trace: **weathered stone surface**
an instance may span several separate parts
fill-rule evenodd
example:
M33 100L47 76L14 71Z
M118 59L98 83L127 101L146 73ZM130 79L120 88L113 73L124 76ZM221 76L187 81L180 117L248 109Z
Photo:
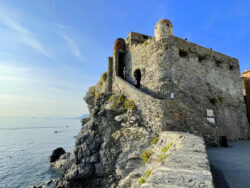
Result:
M61 169L62 177L54 187L74 188L77 187L81 188L110 187L137 187L141 185L138 183L139 178L143 177L148 169L152 169L152 174L146 178L146 182L140 186L151 187L166 185L163 187L174 186L179 186L181 182L184 185L207 185L207 187L212 187L212 179L210 179L209 166L207 161L204 143L201 138L184 133L179 132L162 132L159 136L159 141L153 144L152 141L157 136L144 122L140 111L136 108L132 110L126 109L124 104L126 100L125 95L112 95L103 93L94 102L94 107L96 110L91 109L90 119L86 122L77 136L74 150L71 153L61 157L54 167ZM152 153L147 162L143 162L141 157L143 152L147 150L152 150ZM165 153L161 151L166 146L171 143L174 145ZM201 177L197 176L202 173Z
M49 158L49 162L52 163L57 161L60 157L62 155L66 152L65 151L63 148L60 147L56 149L52 152L52 154Z
M248 139L250 136L249 124L247 119L245 103L242 94L239 65L238 60L187 41L171 35L164 39L157 41L149 37L145 42L134 44L130 38L132 35L130 34L126 41L127 43L127 49L124 62L125 66L125 79L122 79L113 72L113 92L123 93L133 99L141 112L143 121L149 125L156 134L164 130L172 130L187 131L194 134L203 136L209 145L219 144L219 137L225 135L229 140ZM136 69L141 69L141 85L140 89L133 87L133 74ZM113 67L120 61L114 55L113 57ZM167 105L172 102L174 105ZM206 113L209 109L209 114Z
M144 165L139 168L135 168L130 174L119 182L119 187L125 188L126 187L140 187L140 179L143 178L145 182L141 184L141 187L149 188L160 187L213 187L212 175L211 174L209 164L203 139L199 137L190 134L179 132L162 132L159 136L159 141L154 145L150 145L146 150L152 152L148 160ZM168 150L164 150L165 146L170 146Z
M60 158L54 162L50 163L50 166L55 169L62 173L64 173L66 169L66 166L68 162L70 157L70 153L68 152L60 156Z
M155 38L156 41L166 38L170 35L173 35L173 27L172 23L168 20L167 19L163 19L159 21L156 25L154 30Z
M73 188L90 187L118 187L122 188L133 187L213 187L213 182L206 153L204 139L208 145L218 145L220 136L226 136L229 140L246 139L250 137L249 125L247 120L246 109L241 91L241 84L238 60L219 53L171 35L171 29L165 33L164 27L157 27L164 35L160 35L160 40L156 40L152 37L136 33L130 33L126 40L126 46L119 42L108 61L108 71L102 75L100 80L95 86L90 88L85 97L90 113L89 118L82 121L83 125L76 139L74 150L61 162L64 169L62 177L57 183L55 187ZM139 88L134 87L134 71L139 69L141 76L141 84ZM165 25L170 23L164 21Z

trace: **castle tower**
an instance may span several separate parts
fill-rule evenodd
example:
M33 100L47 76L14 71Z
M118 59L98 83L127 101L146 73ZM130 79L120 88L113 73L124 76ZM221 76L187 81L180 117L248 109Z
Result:
M169 35L173 35L173 27L172 23L168 20L167 19L163 19L159 21L156 25L154 29L155 40L157 41L161 39L167 38Z
M118 51L125 50L125 43L124 39L120 38L117 38L114 43L113 51L116 52L114 51Z
M116 76L118 76L122 78L125 78L125 65L124 60L125 56L126 44L124 40L125 39L119 38L115 40L113 50L114 65L112 66L116 66L114 68Z

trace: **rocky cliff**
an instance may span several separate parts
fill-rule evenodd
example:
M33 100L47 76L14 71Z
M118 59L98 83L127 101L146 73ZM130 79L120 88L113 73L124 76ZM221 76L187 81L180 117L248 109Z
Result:
M133 100L125 95L105 92L106 77L104 73L99 82L95 87L91 87L84 98L89 108L90 114L88 118L82 120L82 127L76 139L75 146L72 152L63 154L60 159L50 164L62 173L61 179L56 183L55 187L75 188L116 187L126 188L129 187L160 187L213 187L213 183L203 138L192 135L188 133L178 132L163 131L156 135L151 129L151 127L146 126L141 119L141 113L137 108Z

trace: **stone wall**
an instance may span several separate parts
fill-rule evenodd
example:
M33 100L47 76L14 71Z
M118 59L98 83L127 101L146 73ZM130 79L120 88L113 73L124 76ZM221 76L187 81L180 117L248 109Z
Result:
M246 110L242 93L239 65L238 60L202 47L173 36L167 40L169 48L172 48L172 53L168 57L167 62L173 62L171 69L171 74L174 87L174 92L177 98L182 101L190 108L208 118L207 110L213 110L213 118L208 119L210 126L215 126L218 130L219 135L224 135L233 140L249 138L249 125L246 116Z
M107 79L107 84L106 91L111 93L112 91L112 83L113 79L112 81L113 73L113 59L112 57L108 57L108 64Z
M121 93L125 95L134 101L137 107L140 111L146 127L149 127L153 129L153 131L158 132L160 131L163 121L163 110L162 101L158 99L153 97L146 93L136 88L132 85L119 77L115 76L113 82L113 93Z
M153 37L146 35L134 32L130 32L127 38L126 37L126 42L130 44L137 44L142 43L151 38Z
M212 188L214 187L212 175L210 169L209 162L207 156L204 140L200 137L195 136L187 133L179 132L170 132L161 132L158 138L158 142L147 147L144 151L150 153L149 158L145 164L145 165L135 169L124 178L120 181L118 187L121 188L131 187L152 188L152 187L157 188L167 187L171 188L178 187L201 187Z
M171 98L171 97L179 101L175 106L178 111L171 110L168 102L161 103L163 111L159 113L164 115L162 127L173 127L177 124L171 120L180 118L168 118L172 116L182 116L186 118L182 124L183 130L188 130L193 133L202 131L201 135L205 134L203 130L211 130L211 134L220 136L225 135L231 140L244 139L249 138L249 125L247 120L246 109L242 92L239 65L238 60L187 41L174 36L169 36L168 38L155 42L152 37L140 43L131 43L127 39L127 51L125 57L125 78L128 83L133 83L133 73L136 69L140 69L142 76L140 89L154 98L162 99L162 102ZM201 129L193 123L200 124ZM211 111L213 115L210 115L206 112ZM184 116L178 112L183 111Z

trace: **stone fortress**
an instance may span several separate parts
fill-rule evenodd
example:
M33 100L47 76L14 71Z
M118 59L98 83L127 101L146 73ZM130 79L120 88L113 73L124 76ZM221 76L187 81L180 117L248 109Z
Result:
M205 187L210 188L216 187L217 183L209 163L206 150L207 146L219 145L226 137L230 140L249 139L250 133L245 101L249 104L250 89L248 80L249 72L244 73L241 80L238 60L187 41L173 35L173 26L170 21L165 19L158 22L155 27L155 37L130 32L126 40L120 38L115 41L113 51L113 56L108 58L108 69L95 86L90 87L84 98L89 108L89 117L82 119L82 127L76 138L75 146L72 152L68 152L56 157L56 160L50 161L50 165L62 173L61 178L55 182L55 188L161 188ZM245 89L245 100L241 89Z
M242 92L239 63L237 59L187 41L173 35L173 25L169 20L163 19L156 24L154 31L155 35L154 37L134 32L130 32L126 40L119 38L115 41L113 51L113 57L108 57L107 83L105 87L106 92L115 93L121 93L133 99L137 107L141 112L143 119L145 125L150 128L156 133L163 131L182 131L187 132L204 137L206 142L212 145L218 143L221 136L225 136L230 140L248 139L250 134L246 106ZM134 87L134 71L140 71L140 88Z

